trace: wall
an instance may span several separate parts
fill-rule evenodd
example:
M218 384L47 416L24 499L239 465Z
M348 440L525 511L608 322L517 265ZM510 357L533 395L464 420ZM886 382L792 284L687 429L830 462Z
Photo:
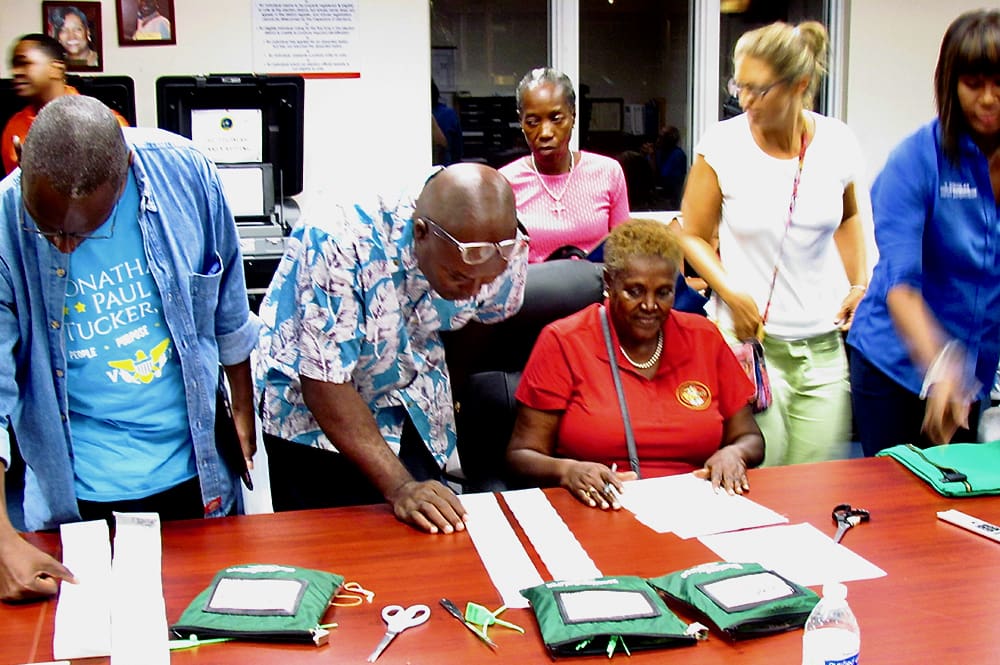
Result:
M990 3L980 0L953 0L946 2L934 0L855 0L851 2L846 109L846 121L856 133L866 153L870 174L877 174L894 145L935 116L933 75L943 35L951 21L964 11L981 8Z
M323 190L352 197L364 191L394 191L412 184L413 173L422 173L430 163L429 74L429 15L427 3L419 0L358 0L360 33L358 59L361 79L308 80L306 86L304 176L304 194L300 200ZM252 67L251 34L251 0L175 0L176 46L118 47L114 0L102 0L104 73L130 75L135 81L138 124L156 126L155 81L158 76L224 72L248 72ZM9 47L19 35L41 30L40 2L33 0L0 0L0 45L3 49L2 76L9 77Z
M399 188L430 162L430 134L425 110L429 105L429 16L427 3L417 0L359 0L361 80L308 80L306 94L305 192L310 193L330 188L348 194L361 190ZM871 174L877 173L893 146L934 115L932 76L941 39L948 23L962 11L982 6L982 0L853 0L850 9L846 118L865 148ZM105 73L127 74L135 78L139 124L155 125L155 80L159 75L249 70L252 59L249 36L251 27L251 0L175 0L178 42L176 46L118 48L114 1L103 0ZM9 76L8 55L11 41L22 33L38 31L41 25L40 3L33 0L0 0L0 43L4 50L2 75Z

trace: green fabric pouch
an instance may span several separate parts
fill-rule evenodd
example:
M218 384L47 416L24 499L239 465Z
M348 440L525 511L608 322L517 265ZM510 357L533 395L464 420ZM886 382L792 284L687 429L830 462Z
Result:
M928 483L940 494L951 497L961 497L1000 494L1000 440L986 443L959 443L940 445L922 449L912 444L897 445L880 451L877 456L888 456L894 458L919 477Z
M623 576L571 582L557 581L522 590L521 594L528 599L536 617L545 646L553 656L606 655L610 657L616 650L626 652L696 644L697 636L687 633L689 627L669 610L655 591L641 577Z
M323 571L274 564L244 564L226 568L216 574L211 584L194 599L170 630L185 640L193 635L200 639L223 637L259 641L273 640L324 643L329 633L318 625L343 581L343 576Z
M802 627L819 598L815 592L788 580L756 563L711 562L648 580L651 586L696 614L732 640L743 639L781 632Z

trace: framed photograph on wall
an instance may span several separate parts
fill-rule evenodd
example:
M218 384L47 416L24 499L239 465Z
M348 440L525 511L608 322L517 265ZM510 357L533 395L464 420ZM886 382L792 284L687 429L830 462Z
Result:
M66 52L67 71L103 71L101 2L75 1L43 1L42 6L43 32L58 40Z
M116 0L119 46L143 46L176 44L176 33L174 0Z

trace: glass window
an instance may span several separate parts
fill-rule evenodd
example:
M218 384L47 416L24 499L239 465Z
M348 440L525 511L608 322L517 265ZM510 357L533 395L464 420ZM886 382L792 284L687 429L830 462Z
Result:
M779 20L794 23L815 18L830 27L832 7L842 4L836 0L720 0L720 14L709 11L700 0L576 0L564 11L577 14L551 29L561 31L560 24L579 34L557 34L561 52L553 57L574 60L579 51L578 115L575 133L580 148L619 158L628 178L633 210L677 208L696 129L741 111L724 89L733 72L732 50L742 32ZM549 63L550 25L549 0L431 0L431 37L433 70L444 102L459 110L465 144L464 159L499 166L527 152L519 129L513 97L514 86L528 69ZM821 113L831 112L828 88L821 85L815 107ZM837 63L837 43L832 43L831 65Z
M547 0L496 0L486 3L463 0L433 0L431 7L431 43L433 49L450 48L454 50L455 88L447 90L442 86L442 92L457 92L464 95L481 96L512 94L517 81L530 68L544 65L547 58Z
M680 192L687 167L687 156L683 146L689 145L691 71L689 62L690 2L682 0L579 0L580 97L577 128L581 148L618 158L627 174L631 210L676 209L679 205Z
M495 0L488 2L473 0L432 0L431 7L432 72L441 94L441 101L458 111L462 130L464 160L487 163L497 167L528 151L523 145L514 103L514 92L517 82L529 69L546 65L548 48L548 0Z
M741 112L738 101L727 92L726 85L733 74L733 52L737 41L743 33L777 21L782 21L793 25L808 20L818 20L829 27L827 11L827 0L726 0L721 3L720 33L719 110L719 119L731 117ZM820 113L827 113L827 98L825 86L820 85L815 102L815 110Z

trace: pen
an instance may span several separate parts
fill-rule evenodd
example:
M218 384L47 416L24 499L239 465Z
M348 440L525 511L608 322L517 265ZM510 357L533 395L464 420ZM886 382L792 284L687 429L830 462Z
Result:
M483 633L481 633L468 621L464 617L461 612L453 602L446 598L442 598L439 602L449 613L464 625L482 641L493 649L497 649L497 644L491 639Z

